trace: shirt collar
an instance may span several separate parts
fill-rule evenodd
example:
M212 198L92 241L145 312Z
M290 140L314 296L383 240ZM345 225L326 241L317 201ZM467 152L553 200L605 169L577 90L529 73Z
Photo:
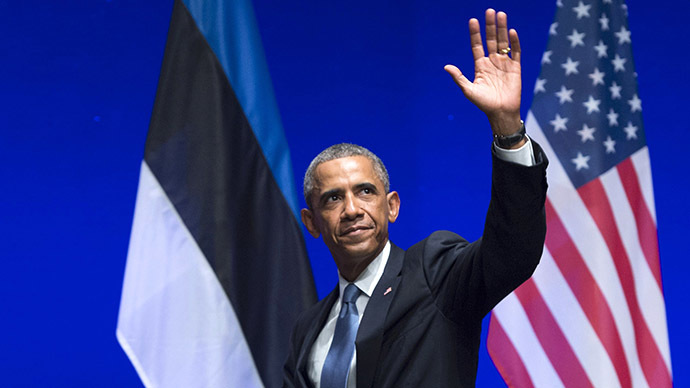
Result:
M370 298L376 286L382 275L390 255L391 245L390 241L387 241L386 244L381 252L365 269L353 283L365 294ZM348 281L341 276L339 272L338 272L340 296L342 296L345 288L349 283Z

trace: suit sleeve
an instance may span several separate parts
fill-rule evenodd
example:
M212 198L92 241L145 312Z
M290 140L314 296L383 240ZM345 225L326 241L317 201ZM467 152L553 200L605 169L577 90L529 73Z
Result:
M537 142L533 142L536 165L529 167L505 161L493 155L492 184L491 199L482 237L471 244L454 233L443 231L435 233L412 249L420 250L426 279L438 307L447 317L459 323L470 319L475 323L482 318L502 299L530 277L539 262L542 253L546 230L544 207L547 186L545 173L548 162Z

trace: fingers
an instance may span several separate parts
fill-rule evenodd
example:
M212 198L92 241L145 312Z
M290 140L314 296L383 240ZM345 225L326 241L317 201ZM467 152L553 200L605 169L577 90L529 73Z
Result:
M486 39L487 51L489 55L497 52L497 45L496 22L496 12L490 8L485 11L485 23Z
M517 49L519 57L520 48L516 30L508 30L507 23L507 15L503 11L496 13L494 9L488 8L485 13L486 23L485 29L486 33L486 38L487 54L497 53L500 54L505 54L507 50L511 50L514 54ZM481 37L476 38L471 34L473 33L472 24L470 24L470 29L473 51L476 60L477 58L474 48L476 44L475 40L478 39L481 41ZM516 44L516 47L510 47ZM512 57L517 60L514 55Z
M497 37L498 43L497 52L501 53L504 50L508 49L509 45L507 25L507 15L503 12L498 12L497 17Z
M484 57L484 53L481 34L479 23L478 19L472 18L469 22L469 28L471 47L474 59L477 60Z
M448 72L452 77L456 84L459 86L463 93L467 93L472 84L462 73L455 65L448 65L444 66L444 70Z
M512 59L520 63L521 57L521 51L520 44L517 32L514 28L509 31L510 39L511 51L511 55Z

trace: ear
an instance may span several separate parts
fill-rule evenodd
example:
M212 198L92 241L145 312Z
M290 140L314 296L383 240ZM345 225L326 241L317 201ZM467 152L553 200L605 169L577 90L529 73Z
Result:
M309 209L303 208L301 211L301 218L303 223L309 232L314 238L318 238L320 235L320 233L314 222L314 216L313 212Z
M394 223L397 218L399 213L400 205L400 199L398 194L395 190L387 194L387 201L389 210L388 211L388 218L389 222Z

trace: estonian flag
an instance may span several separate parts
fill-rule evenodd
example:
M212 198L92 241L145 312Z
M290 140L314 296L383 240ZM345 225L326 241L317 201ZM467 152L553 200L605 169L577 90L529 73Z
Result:
M175 0L170 28L142 165L116 335L146 387L238 387L279 386L293 323L301 311L317 299L297 213L297 204L288 147L283 133L250 1L196 0Z

